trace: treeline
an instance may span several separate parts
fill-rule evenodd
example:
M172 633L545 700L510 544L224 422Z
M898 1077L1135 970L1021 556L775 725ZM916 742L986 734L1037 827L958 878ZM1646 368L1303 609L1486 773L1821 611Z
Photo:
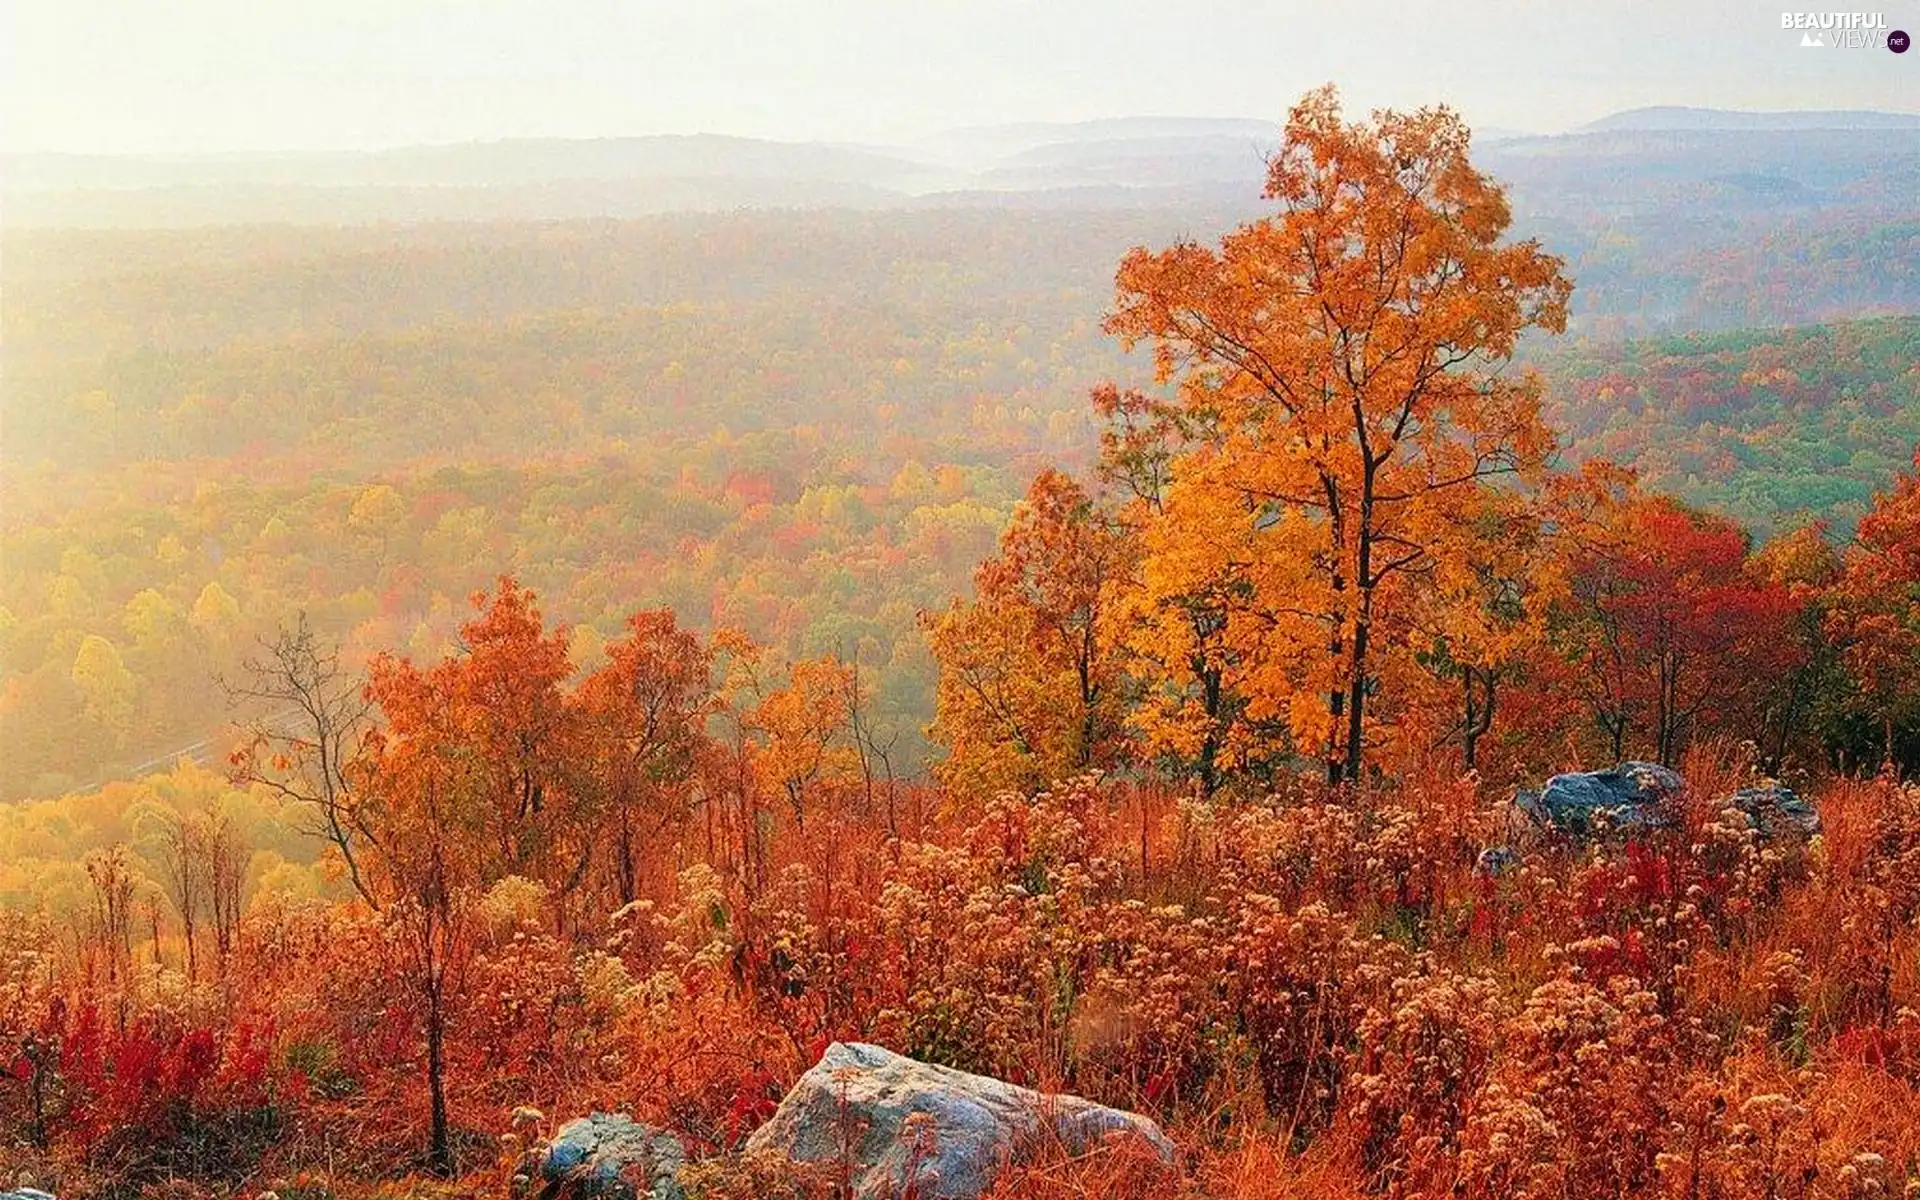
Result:
M1131 772L1144 763L1204 794L1266 795L1323 755L1332 777L1347 777L1363 755L1373 777L1468 769L1504 783L1634 758L1677 764L1695 742L1747 742L1767 773L1796 777L1920 764L1920 454L1842 545L1820 524L1801 526L1757 546L1737 524L1641 488L1630 475L1602 463L1549 481L1533 507L1508 495L1483 495L1468 519L1478 538L1453 565L1430 559L1417 586L1386 596L1374 614L1359 736L1328 722L1353 700L1315 680L1302 647L1275 664L1276 616L1303 593L1294 574L1282 596L1262 596L1237 563L1218 574L1195 569L1219 548L1175 532L1166 512L1151 502L1099 503L1067 475L1045 473L1017 509L998 552L975 573L975 595L923 620L940 670L934 735L946 750L935 773L959 791L1029 790L1082 770ZM1338 616L1295 608L1286 614L1336 625ZM1249 558L1262 553L1237 536L1232 544Z
M968 402L992 394L1047 420L1077 420L1083 386L1124 366L1093 317L1107 297L1109 265L1126 246L1220 224L1220 212L1039 212L955 210L927 212L688 215L633 222L432 226L375 231L254 229L108 234L10 232L5 243L8 287L0 302L10 366L0 405L11 434L0 451L11 465L81 466L181 458L299 459L303 469L402 463L421 457L565 451L717 421L738 429L802 414L821 425L861 429L866 412L890 409L912 427L968 430ZM1593 348L1548 357L1557 379L1577 380L1673 352L1618 346L1622 337L1649 331L1791 324L1908 311L1915 296L1840 298L1808 308L1808 297L1897 275L1912 259L1913 229L1895 224L1710 230L1714 251L1686 249L1686 233L1570 221L1541 231L1581 280L1568 319ZM1785 356L1833 399L1859 403L1873 386L1911 389L1900 366L1904 326L1868 325L1829 349L1816 334L1781 339ZM1656 322L1628 320L1662 306L1646 288L1724 293L1753 307L1711 315L1688 310ZM1706 420L1679 419L1614 452L1694 445ZM1802 466L1762 443L1752 449L1756 470L1804 474ZM1734 270L1750 256L1777 271L1822 272L1829 284L1789 275L1760 280ZM1579 432L1596 417L1583 395L1560 416ZM1792 409L1780 421L1789 438L1817 419ZM1743 334L1684 354L1740 353ZM1849 430L1881 457L1891 454L1870 427ZM1775 512L1760 500L1742 518Z

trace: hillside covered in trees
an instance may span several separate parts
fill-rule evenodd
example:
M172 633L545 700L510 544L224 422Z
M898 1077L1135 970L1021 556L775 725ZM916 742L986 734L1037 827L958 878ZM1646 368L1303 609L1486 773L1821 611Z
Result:
M932 212L687 215L623 222L310 230L263 228L130 233L8 232L0 316L8 346L0 517L8 570L0 580L0 795L49 795L191 750L205 756L231 715L219 685L257 638L302 610L359 659L390 645L425 654L447 649L467 594L501 572L519 576L588 643L616 636L628 604L668 604L697 626L734 625L794 658L835 652L875 670L879 713L917 771L933 706L933 671L914 618L961 590L1040 466L1090 467L1100 435L1088 388L1140 369L1099 326L1114 264L1126 249L1228 224L1228 215L1158 210L1053 213L956 209ZM1820 518L1843 536L1920 442L1912 317L1614 344L1593 334L1528 344L1569 463L1600 456L1637 469L1650 486L1726 513L1763 536Z
M1920 319L1898 317L1783 330L1767 329L1644 340L1609 346L1589 342L1552 347L1538 361L1551 382L1550 414L1563 431L1569 456L1631 463L1645 483L1732 517L1756 532L1775 532L1814 517L1847 528L1865 512L1872 494L1904 466L1909 446L1920 442Z
M561 1120L624 1108L685 1153L656 1197L846 1200L878 1152L844 1110L819 1154L765 1153L789 1089L848 1042L1126 1108L1158 1138L1019 1145L986 1194L1001 1197L1734 1197L1857 1200L1920 1188L1920 486L1913 317L1626 343L1577 330L1578 263L1530 236L1449 109L1348 118L1329 87L1292 109L1255 219L1188 228L1162 211L744 215L396 230L10 234L7 335L0 878L0 1159L20 1184L106 1200L513 1195L624 1195L621 1182L555 1163ZM863 1197L938 1193L919 1143Z

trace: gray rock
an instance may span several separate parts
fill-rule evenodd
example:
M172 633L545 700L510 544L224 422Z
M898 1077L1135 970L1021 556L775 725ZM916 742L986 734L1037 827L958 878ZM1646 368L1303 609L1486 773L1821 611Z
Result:
M1167 1165L1175 1161L1174 1148L1154 1121L1072 1096L1048 1096L992 1078L919 1062L868 1043L834 1043L787 1095L771 1119L748 1138L749 1151L776 1151L799 1163L848 1162L856 1200L878 1200L910 1193L922 1200L974 1200L988 1190L1003 1168L1029 1159L1055 1138L1069 1154L1085 1154L1111 1134L1141 1138Z
M566 1123L537 1154L537 1172L544 1185L540 1194L546 1200L568 1197L574 1200L685 1200L677 1176L686 1161L684 1146L672 1135L637 1122L625 1114L596 1113Z
M0 1200L57 1200L53 1194L32 1187L20 1187L10 1190L0 1191Z
M1500 845L1484 848L1476 858L1475 872L1486 878L1496 878L1511 870L1520 862L1519 853L1509 846Z
M1676 815L1671 803L1685 788L1684 780L1670 769L1656 764L1630 761L1605 771L1568 773L1552 777L1539 792L1520 791L1514 803L1537 823L1574 836L1587 836L1603 828L1623 832L1640 832L1671 824Z
M1727 805L1740 810L1764 841L1781 838L1809 838L1820 833L1822 828L1820 816L1814 808L1791 789L1776 781L1768 781L1759 785L1740 789L1727 800Z

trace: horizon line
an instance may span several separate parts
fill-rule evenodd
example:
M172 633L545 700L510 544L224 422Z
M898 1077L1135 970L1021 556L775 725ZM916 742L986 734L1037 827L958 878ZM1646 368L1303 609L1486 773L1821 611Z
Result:
M1027 128L1070 128L1121 122L1183 122L1254 123L1280 127L1284 121L1242 114L1230 115L1144 113L1065 119L1037 119L944 126L897 140L820 137L769 136L711 129L592 134L516 134L350 146L166 149L78 149L0 145L0 153L12 157L44 157L166 160L292 158L324 156L370 156L403 151L545 143L585 143L707 138L768 144L818 147L879 152L910 149L929 141L958 134ZM1577 134L1600 122L1637 113L1668 112L1764 117L1826 115L1907 117L1920 122L1920 109L1866 108L1794 108L1756 109L1658 103L1621 109L1555 131L1520 129L1492 122L1477 128L1511 137L1556 137Z

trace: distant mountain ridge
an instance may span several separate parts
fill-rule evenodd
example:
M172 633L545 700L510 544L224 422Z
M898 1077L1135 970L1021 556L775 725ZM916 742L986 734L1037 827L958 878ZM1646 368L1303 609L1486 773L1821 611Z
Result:
M1587 123L1570 132L1575 134L1625 132L1688 131L1802 131L1828 129L1887 129L1920 130L1920 114L1867 110L1754 111L1674 106L1653 106L1624 111Z
M0 155L8 192L81 187L111 188L209 186L238 184L327 187L481 187L631 178L722 177L825 179L848 183L895 184L925 172L925 165L881 150L708 134L596 139L526 139L411 146L376 151L275 154L117 156L46 154Z
M1033 122L965 127L943 131L912 143L913 149L933 159L980 166L994 160L1019 156L1044 147L1094 143L1134 143L1142 141L1223 140L1277 144L1283 127L1275 121L1237 118L1130 117L1097 119L1078 122Z
M527 139L404 147L373 152L120 157L48 154L0 154L0 194L12 227L171 227L238 223L359 224L366 222L610 217L747 208L1091 207L1244 206L1258 204L1268 158L1279 145L1283 127L1272 121L1235 118L1134 117L957 128L903 145L827 144L702 134L577 140ZM1911 211L1920 192L1920 114L1860 111L1774 113L1660 106L1618 113L1557 136L1488 129L1476 134L1476 159L1511 187L1518 213L1552 217L1691 215L1707 204L1750 210L1872 205L1877 211Z

